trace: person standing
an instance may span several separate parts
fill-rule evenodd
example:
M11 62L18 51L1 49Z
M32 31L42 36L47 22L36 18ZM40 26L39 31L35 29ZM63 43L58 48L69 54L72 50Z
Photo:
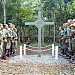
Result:
M0 22L0 58L2 56L3 48L3 30L2 32L3 28L3 26Z
M26 42L27 47L29 47L30 43L30 38L28 38Z
M17 46L17 39L18 41L17 36L17 28L16 30L15 25L13 25L12 35L13 37L13 54L17 53L16 52Z
M7 53L8 53L6 49L7 45L7 40L8 30L8 26L9 25L5 24L3 26L3 50L2 55L2 59L8 59L6 57Z

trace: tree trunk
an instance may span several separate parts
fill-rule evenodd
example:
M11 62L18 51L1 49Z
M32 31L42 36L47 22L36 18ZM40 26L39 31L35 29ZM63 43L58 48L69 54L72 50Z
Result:
M18 44L20 44L20 26L17 26L17 31L18 29L17 33L18 31Z
M49 26L49 37L51 33L50 32L51 32L50 29L50 24Z

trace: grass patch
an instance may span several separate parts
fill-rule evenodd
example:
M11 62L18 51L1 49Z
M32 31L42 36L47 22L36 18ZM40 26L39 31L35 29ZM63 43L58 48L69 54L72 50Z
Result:
M37 47L38 47L38 42L31 42L30 46ZM44 42L44 46L47 46L52 44L54 42ZM59 43L55 43L56 46L60 46L60 44ZM24 46L25 43L20 43L20 45Z

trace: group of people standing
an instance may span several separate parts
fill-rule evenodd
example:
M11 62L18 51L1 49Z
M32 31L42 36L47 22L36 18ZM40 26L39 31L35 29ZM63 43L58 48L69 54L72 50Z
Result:
M7 57L13 56L15 54L17 46L17 30L14 24L10 23L6 24L1 24L0 22L0 57L3 59L7 59Z
M67 57L72 58L70 57L74 57L75 60L75 19L71 20L73 19L70 19L60 27L59 28L60 32L59 37L60 35L59 40L61 49L61 53Z

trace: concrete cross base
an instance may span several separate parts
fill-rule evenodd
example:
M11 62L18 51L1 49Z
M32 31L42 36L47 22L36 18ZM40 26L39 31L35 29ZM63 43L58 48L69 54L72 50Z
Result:
M38 51L38 57L41 57L41 51Z
M38 57L41 57L41 55L42 54L38 53Z

